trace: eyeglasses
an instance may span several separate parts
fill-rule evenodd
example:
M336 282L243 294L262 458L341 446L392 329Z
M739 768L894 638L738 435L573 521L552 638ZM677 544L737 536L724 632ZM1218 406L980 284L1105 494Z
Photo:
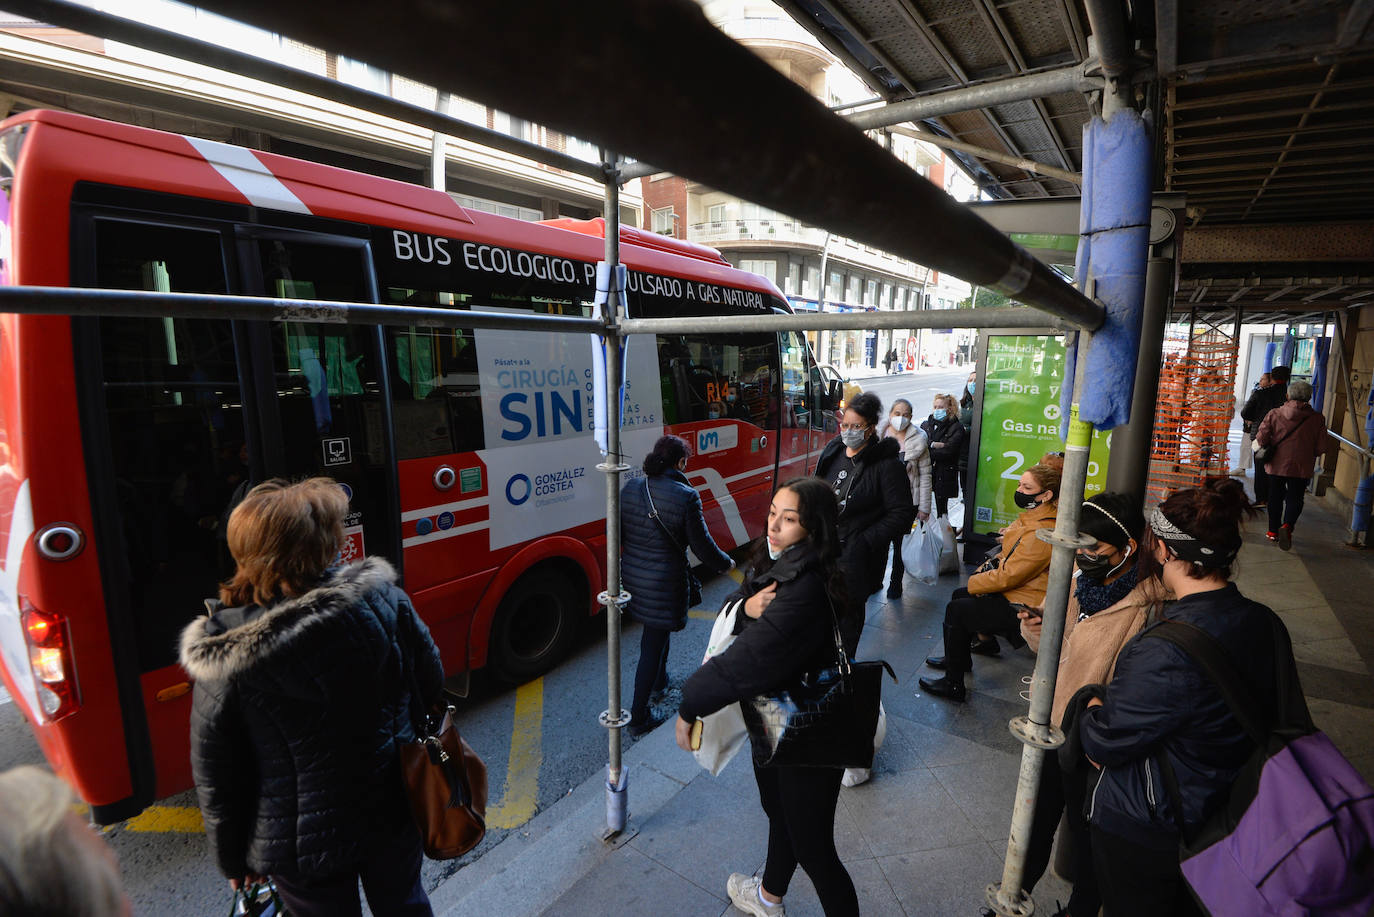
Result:
M838 428L843 432L858 431L862 432L867 428L865 424L853 424L841 423Z

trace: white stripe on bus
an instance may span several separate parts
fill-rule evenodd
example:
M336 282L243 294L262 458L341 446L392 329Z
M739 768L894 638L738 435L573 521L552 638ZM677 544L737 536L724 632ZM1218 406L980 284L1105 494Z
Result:
M436 516L445 512L451 512L455 514L467 510L489 505L489 496L483 496L456 502L409 511L402 514L401 519L404 523L429 516Z
M293 193L247 148L194 137L186 136L186 140L199 152L216 171L246 197L252 205L310 215L310 209Z
M705 485L715 499L723 514L736 546L741 546L750 540L746 528L736 504L725 480L714 468L696 468L688 472L689 476L698 475L705 480ZM767 468L735 476L730 480L736 480L758 474Z
M474 532L485 530L489 528L489 520L477 522L462 526L456 526L450 529L434 531L427 535L413 536L402 540L403 548L407 548Z
M724 484L728 485L744 479L772 471L772 465L767 465L726 478L722 479Z

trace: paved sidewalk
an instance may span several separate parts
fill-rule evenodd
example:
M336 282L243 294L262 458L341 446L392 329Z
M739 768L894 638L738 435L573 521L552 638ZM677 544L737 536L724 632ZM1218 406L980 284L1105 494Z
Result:
M984 886L1000 879L1020 757L1020 745L1007 733L1007 720L1025 712L1021 678L1033 669L1034 657L1026 649L976 661L969 702L955 705L918 693L924 657L940 649L940 624L946 599L959 582L951 575L927 588L908 578L902 601L872 598L859 656L891 661L901 683L884 685L889 730L870 784L841 790L836 832L837 847L855 881L863 914L932 917L981 914ZM692 757L676 748L670 722L625 750L629 774L629 828L613 845L599 839L605 824L603 771L436 889L431 898L439 915L697 917L737 915L724 893L728 873L762 870L767 830L745 749L716 779L696 766ZM1341 549L1342 519L1310 497L1291 553L1264 542L1262 520L1253 523L1239 562L1241 591L1274 607L1290 628L1315 719L1368 778L1374 778L1374 684L1367 661L1374 659L1374 553ZM785 901L791 917L822 914L810 883L799 869ZM1035 890L1036 913L1051 914L1069 887L1050 873Z

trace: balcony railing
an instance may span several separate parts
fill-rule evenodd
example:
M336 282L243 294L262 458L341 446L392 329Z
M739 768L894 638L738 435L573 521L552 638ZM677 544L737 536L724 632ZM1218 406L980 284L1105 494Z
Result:
M774 218L749 220L729 219L689 224L688 241L714 247L741 242L758 242L782 245L803 245L819 251L825 244L826 231L795 220ZM829 249L832 257L915 279L924 275L923 269L904 259L866 247L845 238L831 235Z

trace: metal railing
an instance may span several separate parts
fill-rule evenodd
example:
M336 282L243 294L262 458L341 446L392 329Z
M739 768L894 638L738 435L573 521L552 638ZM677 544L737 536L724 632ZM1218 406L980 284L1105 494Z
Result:
M1367 459L1374 460L1374 451L1369 450L1337 433L1329 429L1327 431L1328 435L1335 439L1355 453L1362 456Z

